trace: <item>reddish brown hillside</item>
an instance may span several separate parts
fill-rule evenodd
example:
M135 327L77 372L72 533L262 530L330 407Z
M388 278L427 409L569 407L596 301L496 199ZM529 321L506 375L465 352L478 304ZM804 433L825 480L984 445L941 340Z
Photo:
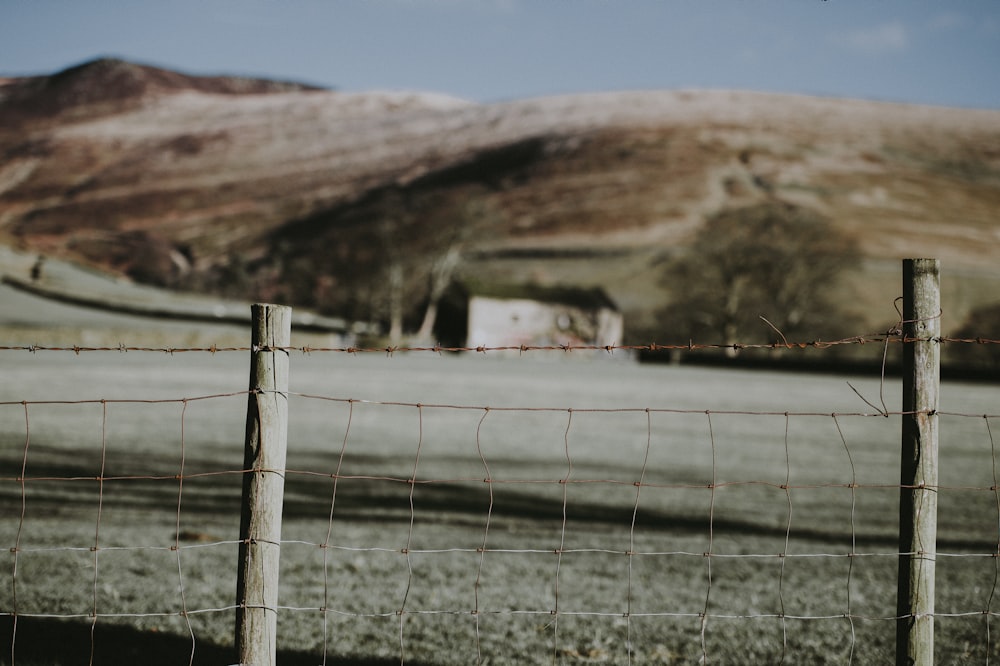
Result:
M6 79L0 87L0 125L9 131L26 124L35 126L47 118L72 119L76 120L125 110L142 104L144 99L152 95L184 91L196 91L209 94L259 94L318 89L303 84L233 76L193 76L113 58L101 58L66 69L53 75Z
M1000 245L1000 112L921 107L859 101L720 91L655 92L582 95L478 105L447 97L404 92L349 94L225 77L200 78L118 61L97 61L48 77L14 79L0 88L0 155L0 235L18 246L79 260L158 284L282 299L369 317L383 307L387 255L405 257L404 277L412 304L422 299L433 259L448 245L462 249L457 274L492 280L601 285L623 306L631 329L655 326L652 314L670 292L658 279L664 261L692 238L707 216L727 207L778 199L810 208L828 217L836 229L859 239L865 257L852 302L874 326L891 318L901 256L939 256L944 262L956 324L971 305L987 301L1000 278L995 259Z

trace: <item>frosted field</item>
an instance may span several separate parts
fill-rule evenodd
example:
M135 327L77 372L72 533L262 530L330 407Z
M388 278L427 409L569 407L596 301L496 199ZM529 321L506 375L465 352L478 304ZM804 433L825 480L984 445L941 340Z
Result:
M879 377L840 377L630 364L626 362L471 356L292 354L290 424L280 591L279 656L280 663L532 664L565 663L718 663L882 663L891 662L894 636L899 418L876 415L846 383L880 405ZM244 353L197 354L16 352L3 352L0 416L0 612L7 614L0 664L9 663L10 612L19 615L14 664L89 663L91 615L97 607L96 663L127 663L125 654L155 643L161 663L187 663L194 644L194 663L222 663L232 641L248 359ZM990 414L1000 414L1000 387L945 383L941 410L978 416L941 416L941 476L937 619L938 663L979 663L998 658L995 592L998 507ZM890 411L900 408L898 379L882 391ZM35 625L61 640L31 640ZM91 400L86 404L42 404L58 400Z

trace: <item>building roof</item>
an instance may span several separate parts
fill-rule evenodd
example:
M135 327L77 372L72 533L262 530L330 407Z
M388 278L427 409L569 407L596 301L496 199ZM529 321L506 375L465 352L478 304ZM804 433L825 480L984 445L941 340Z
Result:
M462 285L469 297L480 297L504 300L519 299L533 300L544 303L566 305L591 309L605 308L618 311L617 305L601 287L584 288L561 285L545 286L534 283L516 284L504 284L467 282Z

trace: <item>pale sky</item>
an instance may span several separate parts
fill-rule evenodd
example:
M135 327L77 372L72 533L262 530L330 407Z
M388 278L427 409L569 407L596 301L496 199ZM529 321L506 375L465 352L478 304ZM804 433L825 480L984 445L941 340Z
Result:
M729 88L968 107L1000 109L1000 0L0 0L0 76L49 73L104 54L197 74L238 74L305 81L346 91L391 90L433 91L484 102L568 93L644 89Z

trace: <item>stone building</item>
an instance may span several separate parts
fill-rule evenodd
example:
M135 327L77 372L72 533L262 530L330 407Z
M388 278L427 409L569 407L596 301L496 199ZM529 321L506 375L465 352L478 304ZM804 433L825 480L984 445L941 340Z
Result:
M457 286L444 302L438 331L439 339L448 346L482 347L559 346L604 346L622 343L624 323L621 312L602 288L546 287L535 285L465 285Z

